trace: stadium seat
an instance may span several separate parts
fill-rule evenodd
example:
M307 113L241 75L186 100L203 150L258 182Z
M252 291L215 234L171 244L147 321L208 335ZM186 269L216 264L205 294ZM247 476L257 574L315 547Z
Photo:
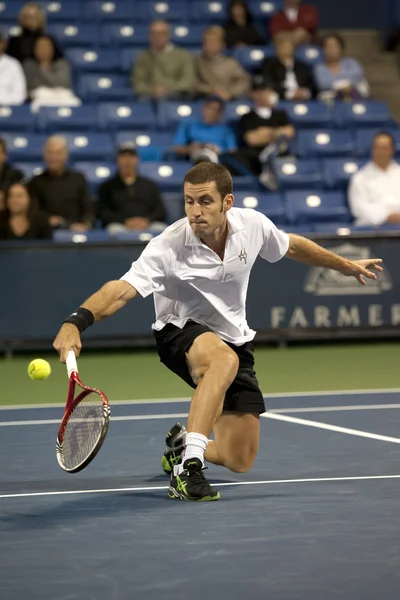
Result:
M99 45L99 30L98 26L93 24L73 23L66 24L55 24L49 25L47 32L56 38L62 48L65 49L72 47L93 47Z
M112 103L100 104L98 107L98 121L101 129L109 129L113 130L124 129L154 129L156 125L156 117L152 105L148 103L142 103Z
M389 127L389 128L360 129L356 131L355 144L356 148L356 152L359 157L369 157L371 153L371 149L373 140L376 134L384 131L384 132L388 133L393 136L395 143L396 151L397 155L400 151L400 129L393 129Z
M183 47L198 47L202 45L203 33L206 25L193 24L185 23L181 25L175 25L171 27L171 40L173 43Z
M148 242L154 237L155 237L161 233L161 231L147 230L125 230L127 231L112 232L112 239L115 240L129 242Z
M133 142L136 144L140 158L146 161L161 161L167 158L168 150L172 147L173 137L172 133L166 132L142 131L126 131L120 132L116 135L116 144L118 145L124 142Z
M5 140L10 161L11 162L28 162L33 161L40 162L42 158L44 144L48 136L47 135L31 133L6 133L0 136Z
M64 133L63 135L67 141L70 155L70 159L72 162L79 161L84 161L99 160L107 162L113 160L115 156L115 147L111 137L108 133L88 132L83 133L79 132L73 133Z
M0 22L2 23L6 21L12 22L16 23L18 21L19 13L22 7L26 3L21 0L4 0L0 2Z
M189 119L194 119L201 118L202 110L202 102L166 101L159 104L158 115L158 124L160 128L175 130L182 120Z
M307 223L303 224L283 224L279 226L279 228L288 233L290 233L302 235L307 235L313 233L315 228L315 225L310 223Z
M0 106L0 132L9 131L13 132L20 131L30 131L34 130L36 118L32 113L28 105L23 105L21 106Z
M278 108L285 110L291 123L297 128L323 127L328 126L331 122L332 118L330 110L324 102L313 101L309 102L294 102L284 101L279 103Z
M132 69L133 64L135 63L139 55L143 52L143 48L127 48L121 50L121 62L120 67L123 72L130 74Z
M144 47L148 46L149 40L149 36L148 25L143 24L114 23L101 25L101 42L105 47L110 46L110 47L121 46L139 46Z
M38 127L43 131L50 133L68 130L85 131L95 130L97 126L97 120L95 108L90 105L82 105L75 107L41 107L38 114Z
M131 102L134 98L134 93L129 81L128 76L120 74L98 75L82 74L78 80L78 86L79 94L83 100L91 102L106 101L116 101Z
M198 22L202 22L208 25L212 25L217 24L226 20L227 9L226 8L227 4L226 0L196 0L189 2L189 15L191 20Z
M351 216L347 206L344 192L304 190L305 191L289 191L284 194L284 202L288 218L290 223L304 224L310 222L325 222L329 220L342 223L347 223L351 221Z
M322 168L325 187L336 189L342 189L347 188L349 182L353 175L364 165L366 161L361 159L357 159L350 157L352 158L342 158L324 159Z
M42 173L45 167L41 162L30 162L28 163L18 162L13 164L14 167L19 170L24 174L24 178L28 180L32 179L33 177Z
M354 142L350 132L348 131L321 129L313 130L301 130L297 132L296 139L294 143L297 149L297 154L302 157L344 156L348 156L352 154L354 149Z
M111 21L132 22L137 20L138 9L137 2L130 0L114 0L110 1L104 0L92 0L85 3L84 7L85 17L91 20L108 22Z
M81 72L89 73L91 72L104 74L110 72L120 71L120 55L117 49L103 49L73 48L66 51L66 58L70 61L72 69L78 73Z
M4 23L1 19L1 13L0 11L0 16L1 30L3 34L6 39L13 36L17 36L20 35L21 31L21 27L18 26L15 21L5 22ZM1 10L1 5L2 3L0 1L0 8Z
M166 210L167 216L166 220L168 224L171 224L185 216L184 207L184 202L182 190L182 185L180 190L176 192L165 192L162 188L162 199Z
M282 198L280 194L262 192L260 191L249 191L243 192L235 193L235 206L242 208L246 208L255 209L270 218L274 222L278 224L286 223L286 216Z
M282 8L283 2L280 0L267 0L269 1L261 0L252 0L249 4L250 9L251 13L255 20L259 20L260 19L264 20L270 18L273 14L277 12Z
M275 165L275 171L280 188L284 190L295 189L320 189L323 182L321 166L318 160L314 159L283 159L276 160Z
M324 223L314 223L314 232L316 233L330 235L335 234L341 237L345 237L351 234L356 228L350 223L330 222ZM367 228L372 230L375 228Z
M348 103L344 102L335 104L333 111L333 119L336 126L341 127L380 127L388 127L392 125L392 119L388 108L385 102L375 101L359 101L361 102Z
M139 164L139 168L140 174L153 180L160 186L162 190L169 191L175 191L177 192L182 190L184 176L191 167L192 163L184 161L178 162L179 161L166 163L160 162L143 162Z
M57 230L53 232L53 241L59 243L64 243L68 242L77 243L101 243L105 242L110 241L111 237L107 230L101 229L92 229L94 230L87 231L83 233L79 232L80 233L69 230Z
M78 21L83 18L83 12L81 9L83 3L78 0L70 0L54 1L39 1L38 3L45 12L49 23L58 22ZM23 1L22 4L26 4Z
M188 15L187 2L184 0L143 0L140 4L140 12L139 19L149 23L154 20L161 19L170 22L176 21L181 22L187 21Z
M113 176L116 170L116 166L115 163L93 162L85 162L76 162L72 165L74 169L84 174L93 193L96 193L98 186L106 180Z
M225 104L224 113L224 120L227 122L237 122L242 116L250 111L252 107L252 102L245 100L240 100L236 101L232 101Z
M270 57L275 55L275 51L272 46L268 47L261 48L257 46L250 46L246 47L234 48L232 52L232 56L242 65L245 70L250 71L255 71L260 68L262 63L266 57Z
M307 45L303 45L296 48L295 57L299 60L311 66L320 62L324 61L324 56L322 48L319 46Z

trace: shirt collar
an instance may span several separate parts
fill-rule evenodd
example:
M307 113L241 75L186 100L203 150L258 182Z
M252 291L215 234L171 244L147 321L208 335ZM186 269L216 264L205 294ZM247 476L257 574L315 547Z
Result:
M246 229L239 218L233 213L230 210L228 213L228 234L227 238L229 238L239 231ZM202 241L194 234L192 229L190 226L188 219L186 221L186 229L185 246L204 245Z

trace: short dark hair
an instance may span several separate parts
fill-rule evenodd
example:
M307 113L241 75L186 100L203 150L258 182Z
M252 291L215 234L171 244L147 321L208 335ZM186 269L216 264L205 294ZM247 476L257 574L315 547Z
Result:
M379 131L374 135L373 142L374 143L378 137L384 136L389 138L390 139L392 143L393 149L395 149L396 145L395 139L393 135L390 132L382 130L383 131Z
M322 41L322 47L324 48L327 41L332 38L336 40L339 44L341 48L342 51L344 51L346 46L344 38L339 34L335 32L328 32L323 36Z
M26 182L22 181L15 181L8 186L5 191L4 198L4 210L8 219L11 215L8 204L12 188L17 185L21 186L26 192L29 198L30 202L28 212L28 218L31 219L36 218L41 212L37 199L32 194L29 186Z
M228 194L232 194L233 190L233 184L231 175L225 167L217 163L205 162L200 162L189 170L186 174L184 179L184 183L190 183L194 185L215 182L216 188L222 199Z

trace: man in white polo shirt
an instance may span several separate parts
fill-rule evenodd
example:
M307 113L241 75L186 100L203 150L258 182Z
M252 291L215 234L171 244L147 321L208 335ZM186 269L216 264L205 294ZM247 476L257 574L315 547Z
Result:
M199 501L218 500L219 492L211 487L203 475L204 460L224 466L235 472L245 472L251 468L257 454L259 439L259 415L265 410L263 398L254 372L253 343L255 332L247 325L245 308L247 289L251 269L258 255L273 264L285 256L313 265L337 270L365 284L364 277L375 279L377 275L369 269L381 271L379 259L352 261L342 258L304 238L282 232L265 216L253 210L233 208L232 178L226 168L218 164L203 162L190 169L184 179L185 210L187 217L176 222L148 244L139 258L119 281L108 282L65 320L54 342L62 363L72 348L78 356L81 348L80 333L96 321L112 315L138 294L144 297L154 294L156 321L153 325L161 361L195 389L191 403L187 430L177 423L167 435L167 448L163 458L163 469L172 474L168 493L171 498ZM213 430L215 440L208 440Z

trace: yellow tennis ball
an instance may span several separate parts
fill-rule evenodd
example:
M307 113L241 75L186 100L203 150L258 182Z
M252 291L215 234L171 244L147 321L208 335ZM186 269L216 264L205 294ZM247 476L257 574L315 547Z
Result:
M45 380L49 377L51 373L51 369L50 365L46 360L40 359L36 359L31 361L28 367L28 374L31 379L36 380Z

